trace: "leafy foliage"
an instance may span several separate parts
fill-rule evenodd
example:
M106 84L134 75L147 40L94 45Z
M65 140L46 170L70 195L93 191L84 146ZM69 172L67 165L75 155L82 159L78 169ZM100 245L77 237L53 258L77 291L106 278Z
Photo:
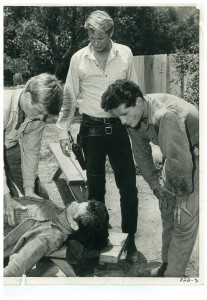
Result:
M146 55L175 53L178 49L188 49L193 44L198 43L198 30L199 32L198 19L199 15L196 9L192 7L185 7L185 11L181 8L167 7L111 6L106 7L78 6L54 6L4 6L4 49L5 57L13 59L23 59L28 71L32 76L42 72L51 72L56 74L60 79L65 80L71 56L78 50L88 44L88 38L84 28L84 23L90 12L97 9L107 11L114 21L115 25L113 40L127 45L131 48L134 55ZM9 67L8 70L13 69Z
M184 49L177 51L176 55L174 58L174 62L178 75L179 81L184 82L184 88L181 92L180 96L186 99L187 101L192 103L198 106L199 102L199 48L197 44L190 46L187 51Z

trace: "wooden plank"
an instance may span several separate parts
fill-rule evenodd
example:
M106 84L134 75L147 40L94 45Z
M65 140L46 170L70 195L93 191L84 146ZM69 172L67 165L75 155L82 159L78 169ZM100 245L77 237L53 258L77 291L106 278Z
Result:
M58 167L58 168L54 175L52 179L55 181L57 180L62 173L62 171L60 167Z
M137 81L140 88L144 95L145 93L145 69L144 56L134 56L134 64L137 77Z
M157 93L166 93L167 91L166 81L167 79L167 55L154 55L153 64L153 72L154 88L154 92Z
M123 246L123 245L125 242L128 236L128 234L126 233L122 233L114 232L113 229L109 229L109 240L110 244L111 244L115 246Z
M146 55L148 56L144 56L145 67L145 71L144 75L145 79L145 92L146 94L150 93L154 93L155 92L154 79L154 73L153 68L154 56L152 55Z
M99 259L99 263L117 263L119 260L123 250L122 249L120 246L113 246L111 249L110 246L108 246L105 251L107 252L101 252L100 258Z
M51 258L51 259L61 270L67 277L76 277L76 275L73 268L67 261L63 259Z
M52 152L57 160L58 163L69 185L71 181L81 182L79 183L84 182L86 183L86 171L82 170L82 169L79 164L74 155L72 151L71 153L71 157L67 157L63 154L61 149L59 143L50 143L49 145L51 149Z
M166 71L166 93L168 93L169 95L170 91L170 64L169 55L167 55L167 59L166 64L167 62Z
M70 184L69 188L77 202L79 202L79 203L88 201L88 189L86 185L80 185L82 184L76 185Z
M128 234L124 233L120 233L114 232L111 230L109 230L109 245L102 250L100 254L99 261L99 263L117 263L119 260L125 248L126 247Z
M125 248L126 247L128 234L126 233L120 233L114 232L111 228L109 231L109 242L108 246L103 249L100 254L99 263L117 263L119 260ZM67 246L63 245L61 248L49 254L48 254L44 256L48 257L52 259L54 258L61 259L66 259L66 254Z

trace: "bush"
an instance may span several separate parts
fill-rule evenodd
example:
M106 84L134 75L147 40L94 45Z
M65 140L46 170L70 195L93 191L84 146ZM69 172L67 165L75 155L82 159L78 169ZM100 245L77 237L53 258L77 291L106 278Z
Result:
M185 99L185 100L194 104L198 107L199 105L199 48L197 44L192 46L186 51L185 49L177 51L176 54L174 58L174 62L176 69L179 78L176 83L183 83L183 89L181 89L181 92L179 96Z

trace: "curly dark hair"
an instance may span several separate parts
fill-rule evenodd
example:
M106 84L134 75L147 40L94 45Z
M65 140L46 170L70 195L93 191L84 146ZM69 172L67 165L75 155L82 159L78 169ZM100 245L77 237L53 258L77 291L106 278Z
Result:
M136 85L133 81L125 80L116 80L116 81L108 86L107 90L103 93L102 98L101 107L106 111L116 108L122 104L126 104L126 107L135 106L136 104L136 98L140 96L143 100L143 94L138 85Z
M89 249L100 250L107 246L108 242L108 229L109 215L105 205L101 202L93 200L90 200L87 208L87 212L79 216L76 220L79 227L78 231L71 235L68 239L73 239L77 240L84 246Z

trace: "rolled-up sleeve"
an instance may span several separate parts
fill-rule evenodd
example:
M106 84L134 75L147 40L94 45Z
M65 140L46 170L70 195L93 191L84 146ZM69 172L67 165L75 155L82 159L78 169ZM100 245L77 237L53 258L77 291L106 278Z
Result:
M77 105L77 100L80 93L80 85L77 67L78 63L75 54L71 59L70 65L65 84L64 89L63 103L60 111L58 120L56 124L57 128L58 128L59 136L60 139L64 139L68 137L68 133L67 132L70 127Z
M41 143L43 135L45 124L44 122L36 121L31 121L33 122L29 123L25 130L25 131L20 140L21 152L21 163L23 180L23 184L24 188L27 187L34 187L36 176L37 178L39 159L40 155Z
M185 122L184 118L177 115L176 112L167 112L162 118L160 123L159 136L159 140L160 148L164 157L166 158L163 169L163 179L166 187L175 193L179 197L183 196L188 195L192 192L193 188L193 164L192 155L190 151L190 146L186 130Z

